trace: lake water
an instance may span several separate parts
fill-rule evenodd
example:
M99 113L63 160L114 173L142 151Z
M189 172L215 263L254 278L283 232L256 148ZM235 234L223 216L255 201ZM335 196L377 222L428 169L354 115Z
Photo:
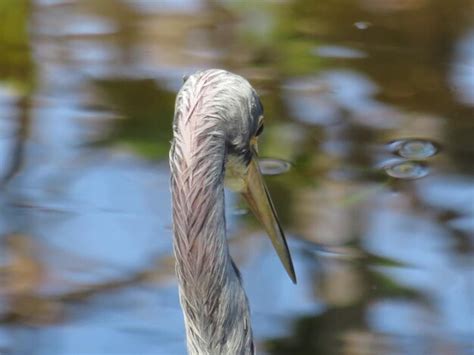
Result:
M474 355L474 2L470 0L323 0L224 1L158 0L0 0L0 354L70 355L131 354L185 354L186 348L172 250L168 155L175 96L184 75L205 68L223 68L245 76L262 96L266 121L260 144L263 172L290 243L299 284L292 285L263 231L238 195L226 193L229 246L242 275L251 306L257 349L260 354Z

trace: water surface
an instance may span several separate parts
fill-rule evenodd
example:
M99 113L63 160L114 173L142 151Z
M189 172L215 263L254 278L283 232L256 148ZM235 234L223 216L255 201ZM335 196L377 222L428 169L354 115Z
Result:
M474 311L474 5L473 0L391 0L261 1L151 0L1 0L0 11L0 354L52 355L147 354L185 354L184 329L173 266L168 155L175 96L184 75L205 68L224 68L245 76L260 93L265 109L265 129L259 144L267 182L289 240L299 281L292 286L262 229L237 195L227 194L228 233L233 257L241 270L250 301L257 347L260 354L456 354L474 354Z

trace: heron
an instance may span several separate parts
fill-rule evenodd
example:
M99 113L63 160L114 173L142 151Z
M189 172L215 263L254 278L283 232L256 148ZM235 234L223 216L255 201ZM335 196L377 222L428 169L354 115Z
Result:
M176 98L170 157L173 225L173 242L181 307L184 315L188 353L194 355L246 355L255 353L250 316L249 304L239 271L230 255L227 241L224 200L224 186L241 193L246 200L251 210L266 230L281 261L292 281L296 284L296 277L289 249L272 201L259 169L257 151L257 140L263 129L263 107L258 95L247 80L240 76L224 70L212 69L198 72L186 78Z

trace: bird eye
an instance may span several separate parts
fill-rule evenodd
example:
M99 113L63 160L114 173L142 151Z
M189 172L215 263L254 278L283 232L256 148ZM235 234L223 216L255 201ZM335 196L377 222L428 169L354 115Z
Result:
M263 131L264 127L263 123L261 123L256 133L257 138Z

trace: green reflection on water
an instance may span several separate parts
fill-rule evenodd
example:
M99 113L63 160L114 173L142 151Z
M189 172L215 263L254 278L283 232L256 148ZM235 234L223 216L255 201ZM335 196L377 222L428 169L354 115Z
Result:
M30 1L26 0L1 0L0 5L0 81L5 81L19 92L25 95L32 92L35 84L34 75L35 68L30 48L30 39L28 31L29 18L30 14Z
M129 146L139 154L148 158L155 159L167 157L169 149L169 142L172 136L171 131L171 126L174 110L174 100L175 94L159 87L155 81L147 79L139 80L117 78L99 81L95 82L105 96L105 101L124 117L115 126L114 131L109 139L112 142Z

